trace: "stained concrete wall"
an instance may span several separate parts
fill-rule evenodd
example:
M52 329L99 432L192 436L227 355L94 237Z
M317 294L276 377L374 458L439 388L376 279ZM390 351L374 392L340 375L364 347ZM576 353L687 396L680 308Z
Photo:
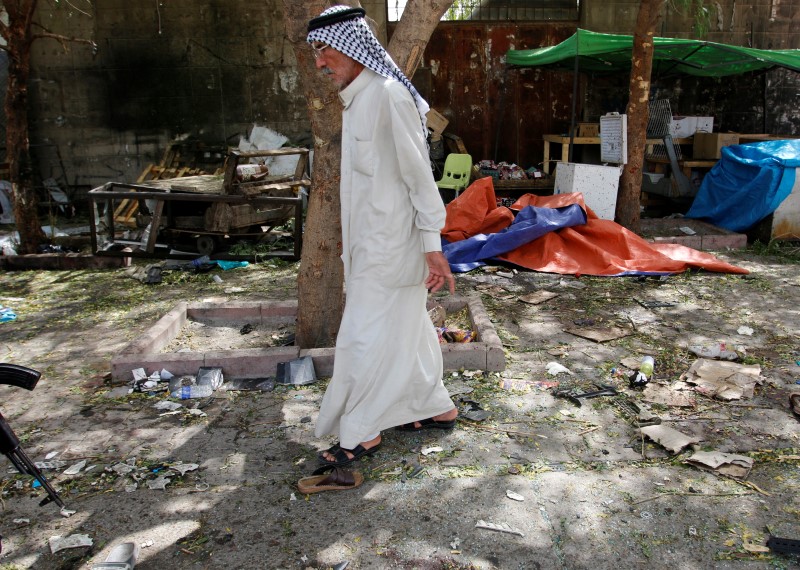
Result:
M256 123L287 135L293 142L307 142L310 127L292 48L284 36L281 1L208 0L190 1L93 0L93 15L87 16L63 3L40 3L38 19L53 32L95 40L97 52L84 45L73 45L66 51L55 41L41 40L34 44L31 88L31 141L44 178L52 176L67 186L87 189L111 181L133 182L147 165L159 162L168 144L176 140L198 141L213 150L235 143ZM434 108L453 108L453 133L461 134L477 158L488 158L499 140L505 156L527 166L541 159L541 134L563 131L569 123L570 80L547 72L530 72L503 92L503 55L508 48L538 47L564 38L578 25L595 30L631 33L638 2L583 0L581 22L463 24L484 27L479 37L453 23L443 24L433 36L421 75ZM707 109L726 114L724 123L752 130L764 122L776 133L799 134L797 74L769 74L763 81L758 77L694 87L685 81L657 87L676 102L675 111L687 114ZM709 39L759 47L798 47L799 0L760 0L746 3L724 0ZM627 77L619 83L589 82L582 112L589 115L624 107ZM690 35L691 22L671 13L664 18L663 35ZM387 27L383 0L362 1L382 34ZM429 63L436 60L435 74Z

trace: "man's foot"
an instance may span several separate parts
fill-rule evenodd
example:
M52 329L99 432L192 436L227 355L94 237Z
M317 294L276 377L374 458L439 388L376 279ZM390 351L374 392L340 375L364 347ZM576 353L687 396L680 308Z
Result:
M377 437L362 443L352 449L346 449L341 447L338 443L319 454L319 462L326 465L340 466L347 465L363 457L371 455L378 449L381 443L381 437L379 434Z
M452 410L436 416L422 420L402 425L395 428L400 431L420 431L426 429L442 429L447 430L452 429L455 425L458 414L457 408L453 408Z

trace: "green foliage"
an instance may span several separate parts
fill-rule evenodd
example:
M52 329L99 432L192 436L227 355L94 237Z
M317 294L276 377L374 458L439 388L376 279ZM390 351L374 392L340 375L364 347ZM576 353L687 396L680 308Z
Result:
M698 38L702 38L706 36L711 26L712 19L716 17L716 7L712 4L706 5L704 0L670 0L669 6L673 10L684 16L693 20L694 24L694 29Z

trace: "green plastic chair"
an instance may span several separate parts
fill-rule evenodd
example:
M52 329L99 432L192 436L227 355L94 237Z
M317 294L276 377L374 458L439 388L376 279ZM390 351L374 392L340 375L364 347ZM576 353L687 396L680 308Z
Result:
M447 156L445 161L442 178L437 183L439 190L454 190L454 199L458 197L459 193L466 188L469 184L472 166L472 159L470 154L462 154L452 153Z

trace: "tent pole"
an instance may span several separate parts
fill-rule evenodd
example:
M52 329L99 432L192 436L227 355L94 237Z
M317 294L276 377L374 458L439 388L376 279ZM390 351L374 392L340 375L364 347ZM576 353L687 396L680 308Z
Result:
M573 162L573 151L576 126L576 109L578 84L579 62L579 47L580 43L578 39L576 42L576 51L573 74L573 81L572 102L571 111L570 134L570 138L568 154L568 158L569 162Z

